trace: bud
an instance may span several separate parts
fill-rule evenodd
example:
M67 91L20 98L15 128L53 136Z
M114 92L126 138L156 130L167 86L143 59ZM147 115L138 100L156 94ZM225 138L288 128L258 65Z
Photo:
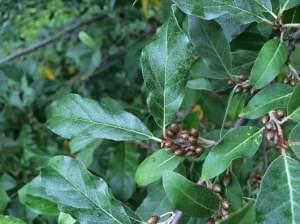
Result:
M150 217L147 221L147 224L157 224L160 219L160 217L158 216L154 216Z
M283 118L285 113L284 112L283 110L279 109L277 111L276 109L276 114L278 118Z
M172 136L173 138L175 134L170 130L167 130L166 133L166 137L172 138Z
M272 131L268 131L266 134L266 138L268 141L272 141L274 139L275 133Z
M290 85L295 86L296 84L295 80L291 80L290 83Z
M204 151L203 148L199 147L198 146L195 150L196 153L199 154L200 154Z
M244 87L242 90L243 93L245 93L249 92L250 88L248 87Z
M234 83L234 81L232 80L228 80L227 83L229 85L233 85Z
M176 123L172 123L174 124L171 124L171 129L174 133L178 133L180 128L179 127Z
M265 126L267 129L268 130L272 130L273 129L273 125L272 122L267 122Z
M235 89L235 93L240 93L242 90L242 88L243 87L239 86Z
M248 78L244 75L240 75L239 78L240 81L246 81Z
M198 139L192 136L191 135L188 139L188 140L191 144L196 145L198 141L196 140Z
M223 209L228 210L230 205L229 206L229 202L225 200L222 200L221 205Z
M231 180L230 176L229 175L225 175L223 181L223 185L226 187L230 184Z
M284 84L288 84L289 83L289 79L288 78L284 78L283 82Z
M213 191L218 193L221 192L222 188L221 190L221 186L217 183L215 184L213 184L212 189Z
M256 89L255 88L251 88L250 90L250 94L254 94L256 91Z
M190 131L190 135L195 136L193 137L198 137L198 130L194 128L193 127Z
M266 124L269 120L269 116L265 115L267 116L262 117L261 120L262 124Z
M172 146L172 142L168 140L164 143L164 145L165 147L170 148Z
M193 145L189 146L185 148L187 152L188 151L195 151L195 146L191 146Z
M206 222L206 224L216 224L216 222L214 218L209 218Z
M184 133L180 135L181 138L187 140L188 140L189 136L188 134Z
M174 154L178 156L180 156L184 154L184 150L180 149L176 149L178 150L175 150Z
M227 210L223 209L221 209L221 215L224 217L228 215L229 214Z

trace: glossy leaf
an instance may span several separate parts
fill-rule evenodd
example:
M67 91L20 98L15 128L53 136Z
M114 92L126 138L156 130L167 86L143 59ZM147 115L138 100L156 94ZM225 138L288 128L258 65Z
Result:
M70 94L65 97L55 102L53 106L53 112L51 118L48 120L47 125L53 132L65 138L73 138L79 136L83 136L91 138L101 138L119 141L124 140L139 140L152 139L156 138L152 134L137 117L129 113L123 111L114 113L103 108L93 100L83 98L76 94Z
M208 21L202 20L196 17L190 16L188 18L188 27L189 33L192 43L197 51L202 57L210 69L214 71L222 74L227 77L231 77L232 63L230 48L229 44L225 36L221 27L216 22L212 21Z
M148 186L147 191L147 196L140 205L137 209L136 212L139 216L145 220L146 220L154 214L163 214L167 212L172 210L170 203L165 192L161 183L155 183Z
M10 200L10 199L6 192L0 189L0 213L2 213L5 209L7 205Z
M287 109L288 113L288 118L297 122L300 122L300 85L297 85L294 89L294 90L290 99L288 103Z
M270 40L266 43L264 45L259 54L251 71L250 77L250 81L251 85L258 89L262 88L268 84L273 80L274 80L279 73L282 67L286 61L288 56L288 50L286 45L278 39L274 39Z
M232 68L232 73L237 75L242 74L249 74L254 63L256 59L257 55L257 53L253 51L243 50L237 50L233 52L232 53L232 63L233 61Z
M8 216L6 216L0 215L0 224L25 224L25 222L20 219L14 217Z
M279 0L280 6L281 9L285 11L286 10L290 9L299 5L300 5L300 2L297 0Z
M189 80L187 84L187 87L191 89L199 90L214 91L222 91L227 89L228 87L227 82L222 82L219 80L220 81L205 79L207 78L198 78L200 79Z
M243 0L239 1L229 0L222 1L218 0L205 1L195 0L173 0L180 9L187 14L197 16L204 19L214 19L220 16L228 13L237 16L235 17L245 24L249 23L253 21L261 21L264 17L263 12L272 10L271 2L268 0L263 0L251 1Z
M22 188L18 191L18 194L20 202L33 210L36 214L53 215L57 215L59 212L56 202L49 197L47 195L44 186L42 185L41 178L39 175L38 177L34 178L31 182L27 184Z
M108 177L108 183L111 188L113 193L116 197L125 201L131 197L135 190L135 180L134 175L136 171L138 165L140 154L138 153L138 149L131 145L126 144L122 144L116 148L114 152L108 168L107 179Z
M146 87L149 93L148 100L148 106L157 124L164 130L169 123L174 119L175 114L178 110L183 100L186 81L186 74L191 62L191 57L190 44L187 37L178 25L178 21L172 13L169 19L161 28L156 39L144 48L142 52L141 61L142 71Z
M207 180L216 176L223 172L230 164L232 160L239 158L249 158L255 154L261 143L262 139L262 133L263 129L259 129L255 127L251 126L242 127L230 130L223 138L215 147L211 149L203 165L202 175L202 179Z
M256 224L256 217L255 208L254 204L250 202L245 206L239 210L229 215L229 217L221 221L220 224L232 224L236 223L241 224Z
M239 210L242 206L243 202L243 193L241 185L237 176L233 173L232 173L230 177L230 181L229 185L225 188L225 195L226 199L230 204L230 209L231 211L235 211Z
M293 224L300 223L300 213L298 212L300 208L299 204L300 198L300 178L299 180L300 172L300 165L299 161L298 161L286 156L281 156L274 160L271 164L268 169L262 181L261 188L256 202L257 218L258 223L269 224Z
M166 172L163 176L163 183L165 191L173 207L180 210L186 215L194 217L208 217L213 214L218 210L219 204L219 200L218 196L209 189L203 186L198 185L190 181L184 177L177 173L169 171L171 172Z
M217 81L220 80L224 80L228 79L228 77L221 74L210 69L206 63L202 58L199 58L192 66L190 72L190 77L195 79L200 78L204 78L213 79Z
M51 159L47 167L43 169L41 174L42 178L42 182L46 190L48 196L57 202L60 211L71 215L81 223L92 223L123 224L129 224L131 223L122 205L116 200L112 196L105 182L101 178L94 176L88 172L86 168L80 161L69 158L69 157L58 156Z
M297 124L291 131L289 135L288 142L288 143L292 150L299 159L300 157L300 124Z
M72 218L72 216L68 214L64 213L60 213L58 219L58 224L75 224L76 222L76 220Z
M148 185L160 179L164 172L174 170L179 164L183 159L183 158L167 152L163 149L161 149L148 157L140 164L136 172L136 181L138 185L144 186Z
M271 86L266 88L265 88L256 94L242 111L240 115L240 117L242 117L250 119L256 119L261 117L270 111L274 109L278 109L281 108L285 109L292 94L292 89L290 86L281 84L275 84Z
M88 148L96 148L101 144L102 140L100 139L89 138L84 136L78 136L74 138L70 141L70 151L73 153L78 153L78 152L86 150Z

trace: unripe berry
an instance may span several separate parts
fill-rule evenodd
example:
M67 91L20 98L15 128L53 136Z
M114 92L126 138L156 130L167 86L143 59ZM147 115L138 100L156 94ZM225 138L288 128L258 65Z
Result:
M231 180L231 179L229 175L225 175L227 176L224 176L223 183L224 186L226 187L230 184Z
M150 217L147 221L147 224L157 224L160 219L160 217L158 216L154 216Z
M189 136L188 134L184 133L180 135L181 138L187 140L188 140Z
M178 133L180 128L179 127L176 123L172 123L174 124L171 124L171 129L174 133Z
M279 117L277 118L281 118L284 117L284 113L285 114L283 110L279 109L277 110L276 111L276 115Z
M195 150L196 153L200 154L204 151L203 148L199 147L198 146Z
M178 150L175 150L174 154L178 156L180 156L184 154L184 150L180 149L176 149Z
M224 200L222 200L221 205L223 209L228 210L230 206L228 201Z
M221 209L221 215L224 217L228 215L229 214L227 210L223 209Z
M261 120L262 124L266 124L269 120L269 116L265 115L267 116L262 117Z
M209 218L206 222L206 224L216 224L216 222L214 218Z
M172 146L172 142L168 140L164 143L164 145L165 147L170 148Z
M290 83L290 85L295 86L296 84L297 83L293 80L291 80Z
M248 78L244 75L240 75L239 78L240 81L246 81L247 79Z
M284 78L283 82L284 84L288 84L289 83L289 79L288 78Z
M233 80L229 80L227 81L228 85L233 85L234 83L234 81Z
M173 138L175 134L170 130L167 130L166 133L166 137L172 138L172 136Z
M267 130L272 130L273 128L273 124L271 122L267 122L265 126Z
M266 134L266 138L268 141L272 141L274 139L275 133L272 131L268 131Z
M195 136L193 137L198 137L198 130L194 128L193 127L190 131L190 135Z
M240 93L242 90L242 88L243 87L239 86L235 89L235 93Z
M197 144L198 141L196 140L198 139L192 136L191 135L188 139L189 142L194 145Z
M218 183L214 183L216 184L213 184L212 189L213 191L218 193L222 191L220 190L222 190L220 185Z

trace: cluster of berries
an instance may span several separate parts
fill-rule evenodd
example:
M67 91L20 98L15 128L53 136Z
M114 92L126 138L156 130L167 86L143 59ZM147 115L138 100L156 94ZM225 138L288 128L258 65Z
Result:
M219 222L219 221L228 217L230 205L228 201L224 199L222 199L220 205L220 207L218 213L212 217L209 218L206 222L206 224L215 224ZM211 187L211 188L215 193L219 194L222 192L222 186L218 183L214 183ZM226 187L230 184L231 180L230 176L229 175L225 175L223 179L223 183L224 187ZM218 196L221 198L222 198L221 195Z
M173 123L170 127L170 129L166 130L165 134L164 139L161 144L161 146L166 148L167 151L173 153L178 156L197 157L201 155L204 151L205 149L199 144L198 140L199 134L197 129L193 128L189 130L184 130L180 128L177 124Z
M262 125L263 124L267 130L265 134L267 140L275 145L278 145L282 147L286 148L286 144L283 138L283 135L281 126L280 122L284 119L285 115L285 113L283 110L279 109L271 112L267 115L261 118Z
M289 76L288 76L283 79L283 83L286 84L290 84L288 85L294 86L299 82L299 78L298 80L295 76L291 75Z
M228 81L228 85L235 86L235 93L246 93L251 92L249 93L254 94L256 91L256 89L251 86L250 83L249 79L246 77L248 76L240 75L237 79Z
M262 178L258 171L256 170L255 170L251 173L250 177L250 181L251 187L252 185L254 189L258 189L260 186Z

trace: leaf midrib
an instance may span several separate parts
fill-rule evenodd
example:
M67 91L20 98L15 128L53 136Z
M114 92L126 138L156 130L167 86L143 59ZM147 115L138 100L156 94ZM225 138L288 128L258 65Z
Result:
M152 139L156 138L152 135L148 135L144 133L140 132L130 129L124 128L126 127L117 126L112 124L100 122L101 121L97 121L90 119L85 119L77 117L67 117L55 115L55 116L52 117L52 119L59 118L59 119L70 120L75 122L77 121L91 123L96 125L105 126L112 128L118 129L131 133L133 133L147 137L151 139Z
M296 224L295 219L295 215L294 200L294 196L292 184L291 177L289 169L288 161L287 160L287 156L284 155L283 157L285 170L287 179L287 183L289 192L290 204L291 213L292 217L292 224Z
M194 197L190 197L187 193L186 195L186 192L181 190L181 188L177 187L176 183L174 180L172 186L176 189L183 195L196 204L201 207L212 212L214 212L216 211L212 209L207 207L206 206L199 203L192 198Z
M276 56L278 55L282 45L283 45L283 42L280 41L279 45L277 46L276 50L273 55L271 59L268 63L264 70L256 81L254 79L255 83L259 83L259 81L263 79L265 74L267 70L269 70L270 65L272 64Z
M244 116L250 113L253 114L251 113L256 113L258 111L262 108L263 108L267 105L271 104L275 101L277 101L290 96L291 94L292 96L292 93L288 93L288 94L281 96L277 98L275 98L267 102L269 103L265 104L260 104L260 106L254 108L256 108L256 109L248 111L247 113L241 113L241 116ZM246 107L245 109L247 109Z
M93 205L97 207L101 210L107 215L117 222L119 224L124 224L121 222L115 217L107 211L101 206L96 203L96 202L91 199L75 185L63 175L55 169L51 168L60 176L68 183L78 192L81 194L90 201Z
M251 135L246 139L240 143L236 146L229 152L228 153L228 154L224 156L228 157L227 156L231 157L231 154L235 152L239 148L243 145L246 144L251 138L251 140L261 133L264 129L265 128L262 128L260 129ZM224 137L226 137L225 135Z

